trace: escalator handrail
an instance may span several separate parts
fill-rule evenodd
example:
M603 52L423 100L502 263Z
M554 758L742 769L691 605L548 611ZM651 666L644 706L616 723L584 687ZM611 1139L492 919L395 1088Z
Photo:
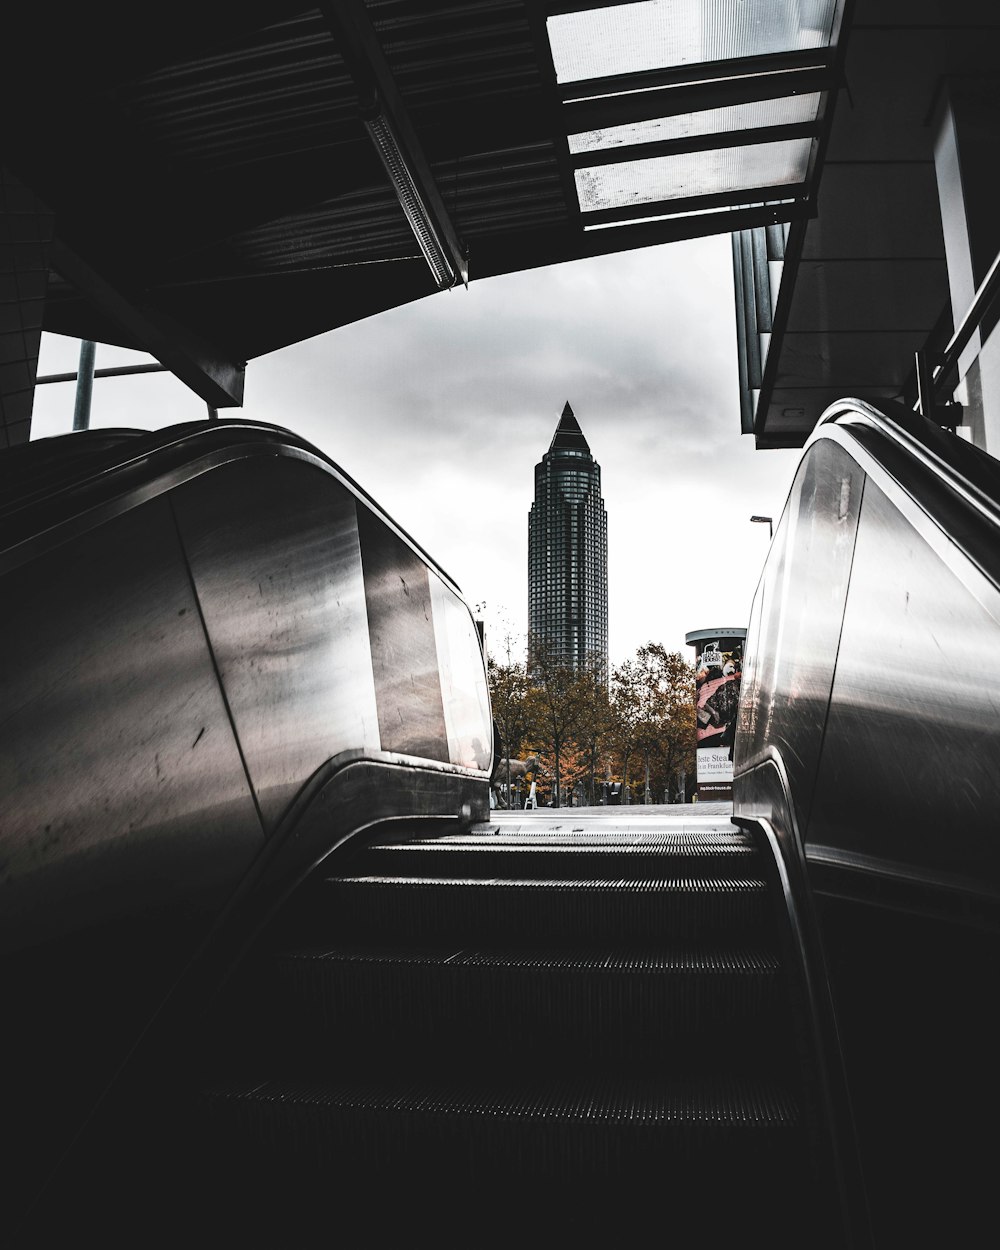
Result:
M183 423L148 435L140 430L140 439L122 438L90 472L68 482L55 472L43 476L48 482L0 510L0 567L16 548L23 554L53 531L71 524L75 519L115 500L119 511L125 511L149 498L151 484L217 454L211 466L261 453L305 459L332 474L405 541L461 597L459 585L424 548L378 504L376 500L331 458L299 435L283 427L242 419L226 419ZM218 454L233 453L220 462ZM80 435L65 435L69 440Z
M942 484L990 525L1000 528L1000 463L988 454L901 405L882 404L884 408L891 409L891 417L863 400L847 398L829 407L822 416L810 441L823 437L824 427L832 424L843 427L864 426L873 429L902 449L932 473Z

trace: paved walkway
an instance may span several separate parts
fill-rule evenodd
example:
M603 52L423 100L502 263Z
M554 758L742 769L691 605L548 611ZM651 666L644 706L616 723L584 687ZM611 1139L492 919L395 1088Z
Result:
M731 821L733 804L724 802L666 805L616 805L552 809L547 807L530 810L492 810L485 825L492 826L500 834L530 834L545 838L551 835L563 836L573 833L613 836L627 834L639 837L656 832L681 835L737 832Z
M540 807L536 809L518 810L493 809L490 813L490 819L497 818L507 819L512 817L557 818L565 822L584 816L600 816L618 823L624 823L651 818L667 822L684 821L696 816L731 817L733 809L732 800L683 804L656 804L604 805L554 808Z

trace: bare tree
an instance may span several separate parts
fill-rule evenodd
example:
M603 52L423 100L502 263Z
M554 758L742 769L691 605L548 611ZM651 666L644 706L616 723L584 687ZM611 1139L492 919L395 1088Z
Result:
M588 657L587 665L577 674L580 685L580 714L576 732L576 744L585 756L588 776L588 799L591 804L595 804L595 777L601 750L611 735L612 719L606 675L606 662L603 656L596 653Z
M660 644L651 642L639 648L635 657L614 668L612 675L612 707L615 742L623 763L623 789L628 802L628 765L633 756L639 753L645 764L647 802L652 779L655 792L668 788L675 773L692 769L695 743L694 722L694 670L678 652L669 652Z
M641 678L636 662L627 659L621 665L613 666L611 680L611 736L622 762L622 797L625 802L629 802L628 777L628 766L631 757L638 747L642 714Z
M669 652L660 644L651 642L638 649L636 659L639 678L640 705L641 713L637 736L638 745L644 756L648 790L650 777L656 778L655 791L668 786L673 775L682 768L692 767L695 747L694 714L694 669L678 652Z
M510 660L510 649L508 648L508 663L498 663L492 656L488 657L487 670L493 716L501 742L502 750L495 769L494 782L502 775L505 782L506 803L509 807L512 781L511 759L517 755L528 730L528 681L525 663Z
M580 678L571 665L562 660L554 649L538 639L529 639L528 671L530 684L527 699L532 734L547 753L552 755L554 780L553 807L561 806L561 756L580 724L584 705L585 681Z

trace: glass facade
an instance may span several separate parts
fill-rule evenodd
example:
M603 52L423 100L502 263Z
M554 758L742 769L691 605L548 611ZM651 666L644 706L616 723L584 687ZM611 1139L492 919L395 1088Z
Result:
M547 453L535 468L535 497L529 516L528 570L529 630L532 637L549 646L559 659L578 668L591 656L597 655L606 669L608 629L607 520L601 493L601 473L571 408L567 402Z

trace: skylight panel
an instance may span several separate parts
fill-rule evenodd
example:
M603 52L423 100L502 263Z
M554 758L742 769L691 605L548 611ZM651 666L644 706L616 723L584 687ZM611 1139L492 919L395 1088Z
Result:
M816 92L719 108L597 129L569 136L569 150L573 154L627 147L645 143L682 139L774 126L810 123L817 119L821 95Z
M726 194L763 187L792 185L806 180L812 140L802 138L657 157L582 168L574 171L580 207L584 213L704 195Z
M557 80L561 83L718 61L829 47L837 0L640 0L634 3L553 15L546 20Z

